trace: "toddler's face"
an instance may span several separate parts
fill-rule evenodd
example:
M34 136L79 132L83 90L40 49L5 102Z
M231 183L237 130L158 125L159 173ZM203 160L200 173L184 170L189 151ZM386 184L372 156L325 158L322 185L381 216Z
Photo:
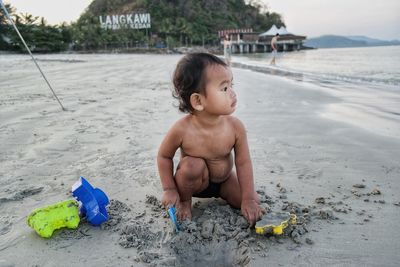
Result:
M233 113L236 109L237 99L236 94L232 88L233 84L233 79L231 70L229 67L225 67L221 65L212 65L206 68L206 94L205 98L204 109L210 113L218 115L228 115Z

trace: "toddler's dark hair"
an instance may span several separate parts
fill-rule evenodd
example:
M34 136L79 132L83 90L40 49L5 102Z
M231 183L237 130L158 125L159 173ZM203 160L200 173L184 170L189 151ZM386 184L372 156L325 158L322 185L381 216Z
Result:
M215 65L221 65L225 67L229 66L221 59L211 54L207 53L191 53L184 56L178 63L174 72L173 77L173 84L174 86L173 97L179 100L179 110L183 112L192 113L194 110L190 103L190 96L194 93L200 93L205 94L205 88L206 82L205 71L208 66Z

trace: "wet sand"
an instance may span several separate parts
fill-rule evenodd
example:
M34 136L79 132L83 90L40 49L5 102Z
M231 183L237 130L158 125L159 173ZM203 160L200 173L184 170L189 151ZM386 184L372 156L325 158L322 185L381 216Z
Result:
M299 222L281 237L258 236L253 229L249 229L240 212L215 199L194 199L193 222L183 224L181 233L176 234L166 213L159 205L161 191L155 161L158 145L171 124L180 117L171 94L171 74L180 55L42 55L39 62L67 111L62 112L33 63L26 55L0 57L0 165L0 266L205 266L280 266L297 265L396 266L400 260L399 203L400 149L398 105L399 94L395 92L380 92L374 88L348 88L339 84L320 84L302 81L301 77L280 77L249 69L233 68L235 86L239 99L236 114L247 127L256 185L264 206L272 211L286 211L298 214ZM49 239L41 239L26 223L26 216L34 209L70 198L70 188L80 176L84 176L94 185L104 190L112 201L109 207L110 220L100 227L93 227L83 220L77 230L59 230Z

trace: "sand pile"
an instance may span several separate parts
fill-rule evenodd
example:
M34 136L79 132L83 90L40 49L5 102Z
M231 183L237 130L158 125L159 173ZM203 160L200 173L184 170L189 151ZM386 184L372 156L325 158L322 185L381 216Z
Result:
M193 206L193 217L191 221L180 222L180 231L176 234L166 212L157 197L151 195L146 197L145 210L132 212L132 209L122 202L117 200L112 200L108 208L110 219L102 225L102 229L117 232L119 236L119 245L127 249L137 249L137 256L132 260L145 263L154 266L248 266L254 253L262 257L266 257L268 253L268 247L274 244L282 244L290 250L305 244L310 246L314 243L306 234L313 228L312 221L316 219L322 219L331 222L337 219L333 214L333 210L314 206L304 206L298 203L290 202L284 198L272 199L262 190L258 190L262 204L268 211L286 211L297 215L297 224L285 229L284 234L280 236L267 235L263 236L256 234L254 229L250 228L248 223L238 210L232 208L221 199L207 199L195 202ZM285 194L285 189L279 185L279 191ZM82 238L81 234L77 234L76 238Z

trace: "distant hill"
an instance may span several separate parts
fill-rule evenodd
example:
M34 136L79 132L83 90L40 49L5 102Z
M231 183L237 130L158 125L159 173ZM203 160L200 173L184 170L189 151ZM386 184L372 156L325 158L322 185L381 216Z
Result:
M325 35L319 37L307 39L304 44L305 46L317 48L334 48L355 47L378 46L396 45L400 45L400 41L396 40L391 41L387 41L376 39L371 38L364 36L345 36L329 35Z
M392 45L400 45L400 41L398 40L392 40L390 41L377 39L371 38L364 36L348 36L346 37L353 40L364 41L366 42L368 46L375 46Z

